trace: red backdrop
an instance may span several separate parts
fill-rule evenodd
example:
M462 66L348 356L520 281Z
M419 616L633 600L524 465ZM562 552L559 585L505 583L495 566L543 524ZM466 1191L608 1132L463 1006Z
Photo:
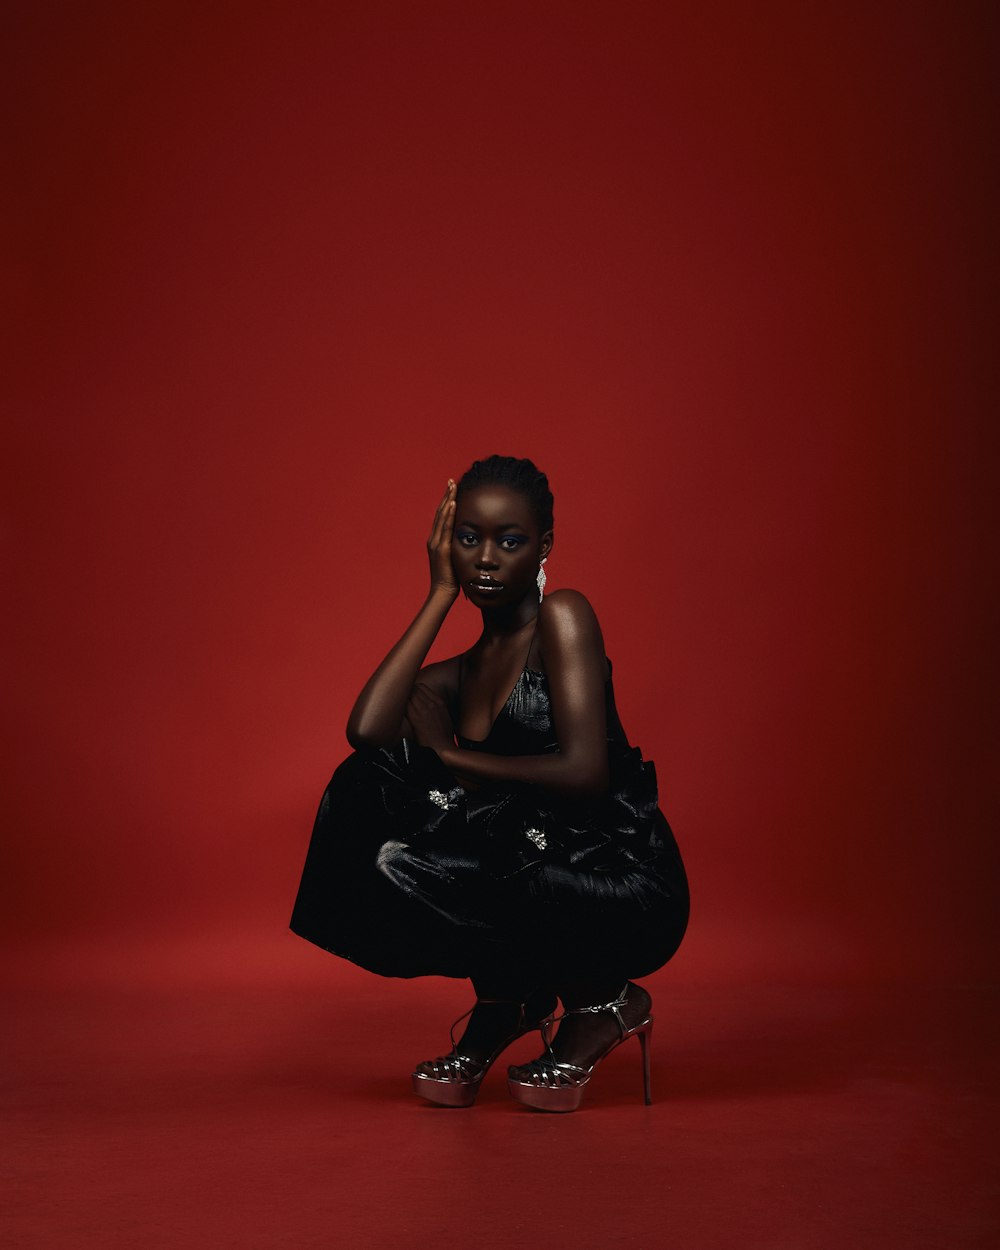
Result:
M285 931L319 793L348 748L343 729L356 693L420 606L427 578L424 542L445 480L491 452L530 456L549 474L557 502L549 585L582 589L600 616L627 732L657 764L662 801L690 868L694 913L677 969L696 976L976 976L986 971L992 889L995 600L987 602L988 482L995 213L995 5L365 4L18 6L5 26L14 141L3 538L9 595L4 920L16 953L129 961L160 944L194 966L221 959L235 975L269 957L287 974L317 954ZM461 600L430 658L454 653L476 637L477 613Z

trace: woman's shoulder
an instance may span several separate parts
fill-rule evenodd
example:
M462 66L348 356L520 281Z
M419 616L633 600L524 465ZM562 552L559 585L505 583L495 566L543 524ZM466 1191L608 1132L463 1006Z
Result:
M459 679L459 667L461 656L456 655L446 659L428 664L420 669L415 680L433 690L446 699L450 698L457 692Z
M606 659L603 636L596 612L586 595L573 588L561 588L545 595L539 608L539 627L543 651L548 655L589 653L595 664L602 664L610 676L610 665Z
M584 593L572 588L560 588L544 596L539 608L539 623L548 620L580 624L587 623L597 624L597 615L590 601Z

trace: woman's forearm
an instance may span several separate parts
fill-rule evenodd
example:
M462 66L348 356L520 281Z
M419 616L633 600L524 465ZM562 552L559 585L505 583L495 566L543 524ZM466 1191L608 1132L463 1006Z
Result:
M578 797L600 797L607 794L610 779L606 747L600 759L589 760L556 753L517 755L500 755L448 746L437 749L437 753L444 764L460 778L464 775L483 782L517 781L540 785L558 793Z
M398 739L410 693L427 654L457 596L443 587L434 587L409 627L371 676L359 695L350 714L347 727L347 738L352 747L388 745Z

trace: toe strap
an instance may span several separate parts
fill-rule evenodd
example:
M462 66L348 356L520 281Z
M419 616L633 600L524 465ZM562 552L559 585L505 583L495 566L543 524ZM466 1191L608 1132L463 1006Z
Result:
M578 1065L541 1058L524 1065L516 1067L512 1066L508 1073L511 1078L519 1083L537 1086L554 1087L580 1084L589 1074L589 1070Z
M420 1075L443 1081L455 1080L460 1081L477 1080L482 1074L482 1066L472 1059L457 1052L425 1061L417 1065L416 1072Z

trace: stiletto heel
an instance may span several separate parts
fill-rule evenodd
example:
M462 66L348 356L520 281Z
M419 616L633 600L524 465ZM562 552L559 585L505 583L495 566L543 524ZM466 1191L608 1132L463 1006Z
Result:
M639 1037L643 1066L644 1100L646 1105L651 1105L651 1039L653 1020L652 1013L632 1027L626 1026L619 1010L625 1004L631 982L627 982L618 998L607 1004L569 1009L542 1025L542 1035L548 1053L526 1065L512 1066L508 1069L509 1092L517 1100L536 1109L557 1112L576 1111L581 1104L586 1087L599 1064L618 1046L632 1036ZM604 1049L588 1068L556 1060L548 1035L548 1026L570 1014L598 1013L612 1010L619 1027L620 1036Z
M452 1023L450 1031L452 1050L448 1055L421 1062L411 1075L414 1093L441 1106L467 1107L474 1103L485 1075L501 1053L518 1038L538 1027L547 1028L555 1016L551 1010L542 1018L527 1016L528 1002L520 1002L516 1031L505 1039L484 1061L460 1054L454 1035L456 1026L469 1016L479 1003L505 1003L513 1007L514 1000L478 998L474 1006Z
M637 1030L641 1051L643 1067L644 1095L644 1105L652 1105L651 1088L651 1040L653 1025L653 1020L651 1016L646 1025L641 1027Z

